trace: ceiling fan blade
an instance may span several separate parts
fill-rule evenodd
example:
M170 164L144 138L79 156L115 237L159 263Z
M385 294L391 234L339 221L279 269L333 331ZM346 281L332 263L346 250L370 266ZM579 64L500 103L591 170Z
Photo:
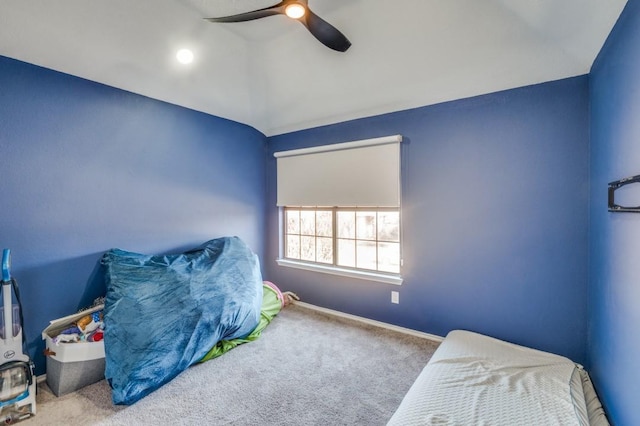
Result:
M223 17L213 18L204 18L211 22L229 22L227 23L236 22L241 22L253 20L266 17L285 13L284 9L288 1L281 1L281 2L273 6L261 9L240 14Z
M308 29L313 36L326 46L332 49L340 52L344 52L351 46L351 42L337 29L314 13L307 7L306 14L298 20Z

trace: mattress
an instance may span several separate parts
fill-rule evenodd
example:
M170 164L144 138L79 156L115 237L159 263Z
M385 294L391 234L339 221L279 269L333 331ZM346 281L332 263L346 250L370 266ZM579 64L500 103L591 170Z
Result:
M580 373L587 411L590 426L608 426L610 425L606 416L603 408L588 374L584 369L580 369Z
M585 377L589 384L588 376L581 366L564 357L520 346L479 334L461 330L450 332L412 386L387 425L428 425L567 425L583 426L590 425L589 411L585 397ZM603 425L607 425L604 413L598 418L597 399L594 392L589 395L593 417Z

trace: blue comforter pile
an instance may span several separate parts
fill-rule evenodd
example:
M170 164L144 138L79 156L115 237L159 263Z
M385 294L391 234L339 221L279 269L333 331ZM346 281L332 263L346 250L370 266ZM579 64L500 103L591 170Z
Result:
M112 399L115 404L131 404L158 388L201 359L218 341L246 337L259 323L262 298L262 280L257 256L236 236L212 240L195 249L180 254L160 256L145 255L113 249L104 254L102 261L106 271L107 292L104 311L106 364L105 375L112 388Z

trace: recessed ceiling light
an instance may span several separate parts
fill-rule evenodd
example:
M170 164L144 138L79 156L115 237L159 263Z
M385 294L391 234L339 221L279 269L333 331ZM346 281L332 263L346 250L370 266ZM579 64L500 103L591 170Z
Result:
M304 16L306 12L306 10L304 6L298 3L294 3L287 5L285 9L285 14L289 17L293 19L298 19Z
M176 57L179 62L183 64L188 64L192 62L194 58L194 55L192 51L188 49L181 49L177 52Z

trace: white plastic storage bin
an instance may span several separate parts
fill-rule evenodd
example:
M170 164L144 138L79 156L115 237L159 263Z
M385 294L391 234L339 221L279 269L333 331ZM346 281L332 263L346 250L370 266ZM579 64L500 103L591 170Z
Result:
M42 338L46 343L46 380L48 386L56 396L61 396L104 379L105 360L104 341L92 342L61 343L56 344L53 339L79 319L89 314L102 310L105 305L99 305L87 310L62 318L51 321L49 326L42 333Z

